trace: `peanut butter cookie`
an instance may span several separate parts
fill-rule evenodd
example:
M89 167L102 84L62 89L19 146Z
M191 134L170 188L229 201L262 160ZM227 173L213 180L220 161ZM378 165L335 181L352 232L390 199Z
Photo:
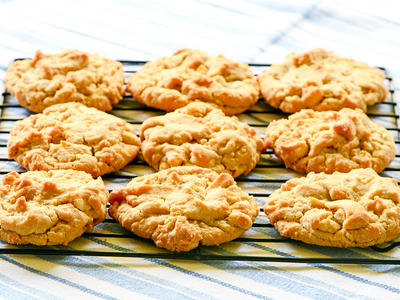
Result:
M400 190L395 179L381 177L371 169L357 169L347 173L336 172L330 175L311 173L306 177L292 179L283 184L280 189L271 194L264 206L264 212L281 235L308 243L324 246L345 247L366 247L389 241L397 237L400 232Z
M244 174L248 174L255 166L260 158L260 154L264 145L262 140L253 128L233 117L225 116L221 110L210 104L202 102L194 102L186 106L163 116L154 117L146 120L141 127L141 137L142 143L141 148L144 159L156 170L161 170L176 166L193 165L212 169L218 173L225 172L229 173L234 177Z
M43 113L30 116L23 120L17 121L11 129L8 145L8 155L10 159L15 159L20 165L29 170L71 169L85 171L96 177L100 175L121 169L138 155L141 140L136 136L134 126L119 118L76 102L70 102L54 105L45 109Z
M183 49L178 51L170 57L163 57L151 62L146 63L142 68L128 79L127 89L136 100L149 106L163 110L171 111L184 106L194 100L200 100L217 104L228 116L245 111L258 101L259 93L258 83L248 65L232 61L221 55L211 57L202 51L189 49Z
M317 172L333 173L335 171L346 172L358 168L371 168L380 173L395 158L395 148L394 139L385 128L373 122L359 109L344 108L338 112L334 111L318 112L306 109L292 115L287 119L283 119L271 122L266 131L265 138L266 147L273 149L275 155L283 161L287 167L302 173Z
M19 104L34 112L42 112L45 108L55 104L69 102L79 102L91 107L104 111L108 111L112 109L112 105L117 104L122 97L124 92L124 75L122 64L113 60L101 57L95 54L90 54L75 50L64 50L56 54L44 54L40 51L37 51L33 59L18 60L12 63L7 70L5 77L5 84L9 92L15 97Z
M20 174L13 172L3 176L0 186L0 239L9 243L18 244L52 245L61 244L65 245L86 231L90 231L94 226L104 220L106 213L106 208L108 193L101 178L94 179L88 174L82 171L66 170L54 170L49 172L43 171L31 171Z
M258 77L261 93L268 104L287 113L293 113L305 108L310 108L317 111L338 110L345 107L352 108L359 108L366 112L367 106L384 101L388 93L387 89L384 84L384 76L381 70L371 67L365 63L354 61L353 59L336 56L332 52L321 49L314 49L308 52L288 55L283 63L273 65Z
M251 227L259 211L256 201L240 189L230 175L225 173L219 174L211 170L199 167L184 166L172 168L153 174L135 178L126 187L112 192L109 199L110 204L109 215L120 222L122 226L143 238L151 238L157 246L173 251L188 251L196 247L200 244L207 245L216 245L233 240L238 237L245 231Z

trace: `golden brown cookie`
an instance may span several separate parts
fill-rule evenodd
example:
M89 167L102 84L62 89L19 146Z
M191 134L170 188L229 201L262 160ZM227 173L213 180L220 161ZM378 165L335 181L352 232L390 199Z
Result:
M25 119L15 123L11 130L8 145L8 155L10 159L15 159L20 165L29 170L71 169L85 171L96 177L100 175L121 169L137 156L141 142L136 135L134 126L121 119L93 108L89 108L82 104L74 102L67 103L54 105L46 109L40 114L32 115Z
M238 237L245 231L251 227L259 211L257 203L253 198L241 190L230 175L225 173L220 174L208 169L190 166L172 168L153 174L135 178L126 187L112 192L109 199L110 204L109 215L118 221L124 227L140 237L152 239L158 247L166 248L171 251L188 251L196 247L200 244L207 245L216 245L233 240Z
M271 194L264 206L264 212L281 235L308 243L324 246L345 247L365 247L389 241L397 237L400 232L400 190L395 179L382 177L371 169L357 169L347 173L336 172L330 175L311 173L305 177L292 179L283 184L281 188Z
M225 116L221 110L210 104L202 102L194 102L186 106L163 116L154 117L146 120L141 127L141 148L144 159L156 170L161 170L176 166L193 165L211 169L219 173L224 172L230 173L234 177L244 174L248 174L255 166L260 158L260 154L264 145L262 140L253 128L234 117Z
M271 122L266 131L265 138L266 147L273 149L275 155L283 161L287 167L302 173L317 172L333 173L334 171L345 172L358 168L372 168L377 172L381 172L395 158L395 148L394 139L385 128L373 122L359 109L344 108L338 112L334 111L318 112L311 110L303 110L292 115L287 119L283 119Z
M365 63L355 61L351 59L337 56L331 52L321 49L314 49L308 52L296 54L292 53L286 57L283 63L274 64L267 70L258 76L261 93L268 104L287 113L293 113L305 108L310 108L317 111L338 110L345 107L352 108L359 108L366 112L367 106L384 101L388 93L387 89L384 84L384 76L381 70L371 67Z
M18 244L52 245L61 244L65 245L86 231L90 231L94 226L104 220L106 213L106 208L108 193L101 178L94 179L88 174L82 171L66 170L54 170L50 171L32 171L20 174L13 172L3 176L0 186L0 239L9 243Z
M33 59L18 60L12 63L7 70L5 77L5 84L9 92L15 97L19 104L32 111L37 112L42 112L45 108L55 104L69 102L80 102L90 107L94 107L103 111L107 111L111 110L113 105L117 104L122 97L124 92L124 75L122 64L113 60L101 57L95 54L90 54L77 50L64 50L56 54L44 54L40 51L37 51Z
M202 51L189 49L183 49L168 57L163 57L151 62L146 63L142 68L128 79L127 89L137 101L162 110L171 111L184 106L194 100L215 103L228 115L232 115L245 111L258 101L259 93L258 83L248 65L232 61L221 55L211 57Z

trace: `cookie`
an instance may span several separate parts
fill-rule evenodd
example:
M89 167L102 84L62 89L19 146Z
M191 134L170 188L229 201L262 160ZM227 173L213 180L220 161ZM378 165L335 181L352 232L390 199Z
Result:
M90 230L105 218L108 193L101 178L94 179L88 174L82 171L66 170L53 170L48 172L44 171L31 171L20 174L13 172L3 176L0 186L0 239L9 243L18 244L51 245L62 244L66 245L75 238Z
M306 109L292 115L287 119L283 119L271 122L266 130L265 137L266 148L271 148L277 157L283 161L287 167L302 173L317 172L333 173L334 171L345 172L358 168L372 168L377 172L381 172L395 158L395 146L394 139L385 128L373 122L359 109L344 108L338 112L334 111L318 112Z
M324 246L345 247L366 247L386 242L396 238L400 233L400 190L395 179L382 177L371 169L357 169L347 173L336 172L330 175L322 173L310 173L306 177L292 179L283 184L281 188L271 194L264 206L264 212L281 235L308 243Z
M224 172L229 173L234 177L244 174L248 174L256 165L260 158L260 154L264 146L263 141L253 128L234 117L225 116L221 110L210 104L202 102L193 102L184 107L165 115L147 119L142 125L140 135L142 143L141 148L143 157L155 170L161 170L176 166L193 165L211 169L219 173Z
M202 51L190 49L181 49L169 57L163 57L151 62L146 63L139 71L130 76L127 83L127 89L136 100L148 106L167 111L171 111L184 106L195 100L200 100L217 104L228 116L245 111L258 101L259 93L258 83L248 65L232 61L221 55L211 57Z
M138 155L141 140L136 136L134 126L121 119L93 108L89 108L82 104L74 102L53 105L40 114L32 115L25 119L16 122L11 129L8 145L8 155L10 159L15 159L20 165L29 170L73 169L87 172L96 177L100 175L121 169Z
M161 171L157 173L135 178L126 187L112 192L109 198L110 206L108 211L110 216L119 222L124 227L140 237L152 239L158 247L166 248L171 251L188 251L200 245L216 245L233 240L238 237L245 231L250 228L258 213L258 206L254 198L243 192L236 184L232 177L225 173L219 174L211 170L199 167L189 166L183 166Z
M20 105L34 112L42 112L45 108L55 104L69 102L79 102L91 107L104 111L110 111L113 105L117 104L124 94L124 75L122 64L113 60L101 57L95 54L90 54L77 50L64 50L56 54L44 54L40 51L37 51L33 59L18 60L12 63L6 71L5 82L7 89L16 99Z
M317 111L339 110L345 107L352 108L359 108L366 112L367 106L384 101L388 93L387 89L384 84L384 76L383 72L364 63L355 61L351 59L337 56L331 52L321 49L314 49L308 52L288 55L282 63L274 64L267 70L262 73L258 78L262 96L273 107L278 108L284 112L293 113L305 108L310 108Z

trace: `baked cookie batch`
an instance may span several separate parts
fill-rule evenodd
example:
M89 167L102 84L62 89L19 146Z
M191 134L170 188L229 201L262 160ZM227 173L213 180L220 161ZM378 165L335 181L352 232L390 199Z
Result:
M105 219L108 204L108 213L126 229L141 237L152 239L157 246L173 251L188 251L200 245L217 245L235 239L251 227L259 211L258 203L235 184L234 177L249 174L259 161L262 152L269 148L290 168L307 176L289 180L269 196L263 208L266 215L281 235L313 244L338 247L365 247L392 240L400 234L400 190L395 179L382 177L377 174L389 165L395 156L394 139L386 129L370 120L366 114L367 106L384 101L388 93L381 70L322 49L314 49L305 53L288 55L283 63L274 64L256 78L248 66L221 56L212 57L200 50L182 49L172 55L149 62L127 79L126 89L137 102L169 112L161 116L149 118L143 122L138 138L133 125L108 113L124 95L124 72L121 63L77 50L64 50L57 54L44 54L38 50L33 59L19 60L11 64L6 73L5 83L8 90L22 106L36 113L14 124L8 143L8 155L29 171L21 174L13 172L3 176L0 186L0 238L8 243L44 245L67 244ZM263 140L255 130L232 115L246 111L257 102L260 93L268 104L287 113L294 113L287 118L271 122ZM139 152L145 161L158 172L135 178L125 187L108 192L100 176L121 169L138 156Z

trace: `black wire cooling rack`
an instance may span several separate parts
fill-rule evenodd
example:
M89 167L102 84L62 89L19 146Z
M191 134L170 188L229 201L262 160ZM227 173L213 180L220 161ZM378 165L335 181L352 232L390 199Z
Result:
M375 264L400 264L399 250L400 240L364 249L342 249L307 245L301 242L281 237L273 228L260 207L260 214L250 231L255 231L253 235L245 235L229 243L216 247L201 246L189 252L183 253L174 253L155 247L152 242L138 237L126 231L115 221L107 217L105 221L96 227L94 231L86 233L67 246L39 247L31 245L25 246L9 245L5 243L0 244L0 254L38 255L127 257L165 259L196 260L248 261L306 263ZM265 198L285 181L300 175L285 168L270 151L264 154L254 170L248 176L240 176L236 180L243 189L258 200L261 207ZM383 171L381 175L393 177L400 181L399 111L398 104L395 100L391 77L385 68L381 68L384 73L389 93L386 101L369 108L368 115L389 130L394 135L396 146L396 157L390 166ZM13 171L25 171L14 162L8 160L6 147L10 130L14 122L31 114L20 106L12 96L5 90L2 94L0 121L0 175ZM146 118L165 113L140 104L127 94L111 113L123 118L139 127ZM261 135L271 120L286 117L286 115L272 108L261 99L254 107L239 116L240 119L258 130ZM124 185L131 179L152 171L140 157L119 172L108 174L102 177L110 189ZM126 78L141 67L146 61L121 60L124 66ZM250 66L256 75L271 65L250 63ZM298 255L298 251L312 252L312 255ZM96 247L90 247L92 242Z

